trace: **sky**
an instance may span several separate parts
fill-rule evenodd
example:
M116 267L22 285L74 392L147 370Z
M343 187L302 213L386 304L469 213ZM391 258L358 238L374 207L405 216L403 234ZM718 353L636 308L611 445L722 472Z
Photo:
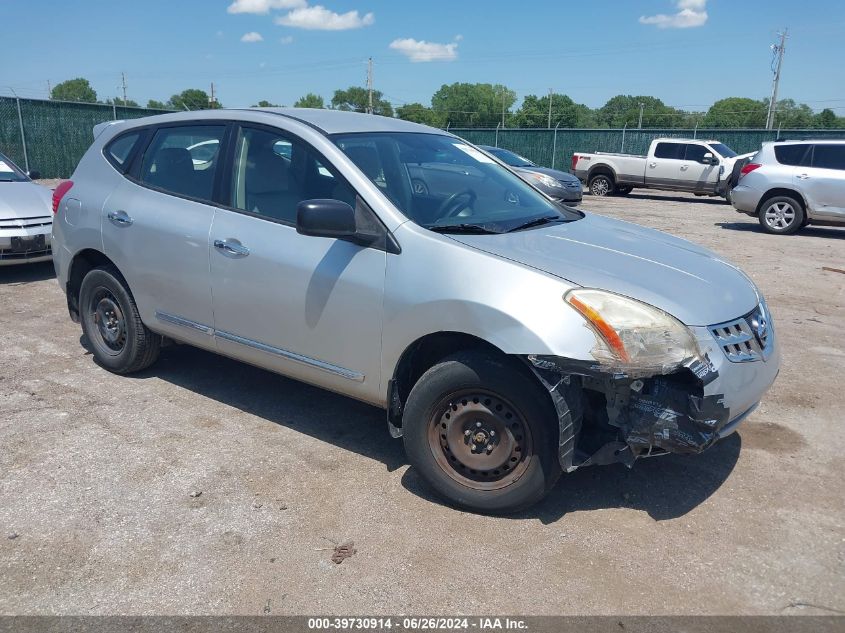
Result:
M7 57L0 68L0 93L46 99L48 84L79 76L89 79L102 100L121 94L121 73L125 73L128 97L145 105L148 99L164 100L188 87L209 90L213 81L218 99L227 107L249 106L262 100L287 106L309 91L330 99L335 89L366 85L367 58L374 58L374 86L395 106L416 101L429 106L431 96L441 85L456 82L501 83L516 91L520 101L527 94L563 93L591 107L599 107L615 94L654 95L670 106L702 111L718 99L735 95L767 99L771 90L771 47L779 31L788 28L780 96L845 116L845 6L844 0L578 0L534 0L520 3L489 0L189 0L0 0L0 40Z

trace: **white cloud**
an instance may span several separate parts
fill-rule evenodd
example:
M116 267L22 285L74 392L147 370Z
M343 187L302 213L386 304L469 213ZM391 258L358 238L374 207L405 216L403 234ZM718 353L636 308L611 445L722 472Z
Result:
M293 43L294 39L293 36L286 36L281 38L280 38L279 42L284 45L288 45L292 43Z
M638 21L642 24L654 25L660 28L689 28L702 26L708 21L708 15L705 9L707 0L675 0L675 4L679 10L675 13L670 15L664 14L659 14L651 16L641 16Z
M244 34L241 38L240 42L252 43L259 42L263 41L263 37L260 33L252 31L254 32L249 32Z
M275 22L279 25L310 30L327 30L334 31L355 29L374 24L374 13L368 13L361 16L357 10L350 11L346 13L338 14L319 5L309 7L296 8L285 15L275 18Z
M412 38L407 38L403 39L397 39L392 42L389 47L408 57L411 62L454 61L458 56L457 50L458 42L444 44L422 41L418 41Z
M234 0L227 10L231 14L247 13L250 14L267 14L270 10L293 9L307 6L307 0Z

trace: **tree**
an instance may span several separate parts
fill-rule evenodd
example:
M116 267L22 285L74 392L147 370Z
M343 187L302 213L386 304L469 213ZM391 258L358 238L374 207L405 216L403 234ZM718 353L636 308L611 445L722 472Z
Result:
M756 127L763 128L766 122L768 107L768 100L755 100L750 98L732 97L719 100L710 107L702 122L705 127L728 128Z
M258 103L253 105L252 107L268 108L269 107L281 107L280 105L271 103L271 102L264 100L260 100Z
M844 123L845 119L838 118L832 110L828 108L827 107L813 117L813 127L820 128L828 128L845 127Z
M361 112L366 112L368 108L369 98L367 89L353 86L345 90L336 90L332 98L331 103L332 107L339 110ZM393 110L391 104L382 98L383 94L379 91L373 91L373 113L389 117L393 117Z
M807 104L798 104L792 99L785 99L778 101L775 116L775 126L786 128L810 128L814 119L814 115L812 110Z
M473 126L494 127L502 121L503 113L507 113L512 108L516 101L516 93L503 85L484 84L454 83L450 85L443 85L431 98L432 109L444 116L451 125L460 126Z
M642 127L676 127L685 124L686 113L664 104L659 98L648 96L616 95L609 100L595 113L600 126L613 128L634 127L639 126L639 117L642 109Z
M427 125L434 127L445 127L447 122L445 114L434 110L419 103L412 103L401 106L395 111L398 118L409 121Z
M136 101L129 99L125 101L121 98L116 98L114 99L106 99L105 103L108 105L124 106L131 107L140 107Z
M53 87L50 94L50 98L54 100L84 102L93 103L97 103L97 95L87 79L81 78L76 78L59 83Z
M217 101L211 105L209 96L205 91L198 89L187 89L182 92L171 96L166 105L169 109L186 110L191 110L214 109L224 107Z
M168 109L168 105L163 102L150 99L152 100L148 100L146 107L149 109L157 109L164 110Z
M301 108L308 108L321 109L325 108L323 97L313 93L309 93L300 98L294 103L294 107Z
M593 127L596 123L593 111L585 105L575 103L568 95L554 94L551 99L552 110L551 127L559 126L564 127ZM512 119L512 125L519 127L547 127L549 123L549 96L538 97L534 95L527 95Z

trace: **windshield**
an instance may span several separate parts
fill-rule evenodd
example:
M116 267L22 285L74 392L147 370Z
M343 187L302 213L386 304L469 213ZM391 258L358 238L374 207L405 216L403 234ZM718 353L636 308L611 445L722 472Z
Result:
M571 221L584 217L575 210L559 206L479 150L454 137L434 134L388 132L335 135L331 138L338 146L404 215L418 224L430 229L499 233L553 221Z
M737 153L727 146L721 143L713 143L709 146L714 150L720 155L725 158L731 158L737 156Z
M490 148L488 151L495 156L510 166L517 167L532 167L537 166L532 161L511 151L499 148Z
M9 159L4 155L0 153L0 182L24 182L28 180L27 176Z

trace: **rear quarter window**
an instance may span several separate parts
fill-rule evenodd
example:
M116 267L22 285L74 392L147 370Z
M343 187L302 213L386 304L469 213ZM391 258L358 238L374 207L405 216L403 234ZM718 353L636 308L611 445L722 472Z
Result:
M141 135L140 132L130 132L117 137L106 146L104 153L107 159L119 170L124 171Z
M808 151L812 145L806 144L791 144L789 145L779 145L775 146L774 151L776 159L780 164L791 166L806 166Z

